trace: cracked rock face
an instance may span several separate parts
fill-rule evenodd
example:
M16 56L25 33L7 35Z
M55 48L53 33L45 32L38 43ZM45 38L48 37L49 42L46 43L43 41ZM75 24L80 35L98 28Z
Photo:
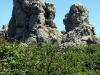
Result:
M65 33L63 36L62 43L61 47L63 48L67 48L71 45L76 45L74 46L80 45L85 46L89 44L96 44L100 43L100 41L98 37L95 33L93 25L89 24L89 19L88 21L89 13L89 12L87 8L80 3L75 3L70 7L70 11L66 14L64 19L63 20L63 24L64 22L66 32Z
M14 3L13 7L12 16L9 22L8 29L8 37L9 37L8 41L16 41L14 40L21 41L26 41L28 45L29 44L30 44L34 42L50 42L48 41L55 42L52 40L56 40L56 42L60 44L62 39L62 37L60 36L62 36L61 32L58 31L56 26L54 22L53 21L55 17L55 11L56 13L55 5L53 3L49 2L44 2L44 0L13 0L13 5ZM49 31L52 31L50 34ZM57 33L59 34L54 34ZM55 36L50 36L53 35Z

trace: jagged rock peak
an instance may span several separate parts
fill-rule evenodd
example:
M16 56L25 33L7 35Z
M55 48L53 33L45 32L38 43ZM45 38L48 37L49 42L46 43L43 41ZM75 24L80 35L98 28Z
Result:
M62 43L62 47L65 46L63 47L67 47L71 45L80 45L84 46L90 44L96 44L100 43L100 41L98 37L95 33L94 28L94 26L90 24L88 19L89 17L89 12L87 8L80 3L74 3L70 8L69 12L66 14L64 19L63 20L63 24L64 22L66 32L63 36Z
M55 40L60 43L62 38L59 36L63 35L57 30L56 24L53 21L55 17L55 11L56 13L55 5L53 3L49 2L44 2L44 0L13 0L13 5L14 3L13 7L12 16L9 22L8 29L9 27L8 31L8 35L9 39L7 40L13 40L24 41L22 40L29 41L26 43L30 44L28 43L37 42L46 42ZM60 41L58 40L59 38L60 40ZM48 32L51 31L50 33ZM56 34L57 33L59 34ZM57 36L59 37L56 37Z
M70 10L69 13L68 13L65 15L65 19L63 21L65 25L67 25L67 23L83 23L83 22L90 23L88 22L89 12L87 8L84 6L81 3L77 2L77 3L72 4L72 6L70 7ZM68 20L66 21L66 20ZM67 21L69 21L67 22Z
M72 5L70 8L69 12L66 14L64 20L63 18L63 22L65 26L66 31L74 30L73 29L73 28L82 24L82 23L86 23L89 24L89 18L88 20L89 16L89 12L87 8L80 3L78 2L73 4Z

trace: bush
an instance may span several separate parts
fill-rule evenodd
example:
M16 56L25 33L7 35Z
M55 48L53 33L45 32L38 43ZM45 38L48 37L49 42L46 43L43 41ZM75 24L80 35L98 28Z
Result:
M100 75L100 45L92 45L85 47L71 47L67 50L63 50L59 51L59 46L51 44L52 43L48 44L43 43L34 45L24 48L20 47L18 44L12 43L12 44L5 42L0 45L0 75Z
M64 33L67 31L63 30L61 32L62 34L66 34Z

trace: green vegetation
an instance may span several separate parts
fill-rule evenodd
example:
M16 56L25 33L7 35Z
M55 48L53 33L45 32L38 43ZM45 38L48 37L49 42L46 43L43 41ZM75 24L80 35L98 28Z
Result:
M92 45L85 47L71 47L67 50L59 50L59 46L51 44L43 44L45 43L33 45L25 48L26 47L21 47L17 44L15 43L9 43L4 40L1 39L0 42L0 75L100 75L100 45Z
M64 30L61 30L62 35L63 34L67 31L63 29Z

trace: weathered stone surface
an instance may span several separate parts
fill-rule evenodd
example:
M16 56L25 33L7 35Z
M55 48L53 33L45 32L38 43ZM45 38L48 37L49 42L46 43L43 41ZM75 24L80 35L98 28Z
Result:
M71 30L76 28L74 27L77 27L81 24L85 22L85 23L89 23L88 20L89 12L87 8L80 3L77 3L73 4L70 8L70 9L69 13L66 14L64 20L63 18L63 22L65 26L66 31L70 31Z
M26 44L30 45L31 44L38 43L36 42L41 42L50 43L51 42L55 44L59 44L60 45L61 44L62 36L63 36L62 33L55 28L47 27L44 26L40 28L35 31L31 31L30 35L29 36L26 41Z
M13 9L12 16L10 20L8 28L9 28L8 31L8 35L9 39L7 40L12 41L10 40L15 41L13 40L22 41L26 41L27 45L28 44L39 42L47 42L45 43L51 42L55 43L56 42L59 44L61 44L62 34L58 31L56 26L54 22L53 21L55 17L55 14L56 10L54 4L50 2L44 2L44 0L13 0L13 5L14 3Z
M14 16L12 16L9 22L8 29L8 35L9 39L15 37L16 25L16 21ZM13 12L13 14L14 14L14 13Z
M63 35L62 43L61 47L64 48L66 48L70 46L71 45L77 45L75 46L80 45L85 46L89 44L96 44L100 43L100 41L98 37L95 33L93 25L89 24L88 17L89 17L89 13L87 8L80 3L76 3L74 4L70 7L70 11L66 14L64 19L63 20L65 27L66 31L65 35Z
M23 42L24 40L25 44L23 43L21 44L22 46L27 45L33 44L39 42L41 42L50 43L50 42L59 44L61 47L61 49L70 47L72 45L76 45L74 46L80 45L85 46L89 44L96 44L100 43L100 41L98 37L95 33L93 25L90 24L88 19L89 17L89 12L87 8L80 3L76 3L74 4L70 7L70 11L66 14L64 20L63 18L63 22L65 26L66 31L63 36L61 33L61 32L58 31L56 25L53 21L55 17L55 11L56 13L55 5L53 3L49 2L44 2L44 0L13 0L13 5L14 3L12 14L12 16L9 22L8 29L8 40L11 41L17 41Z
M50 2L45 2L46 7L45 10L46 12L45 13L46 19L52 19L52 21L55 17L55 14L56 10L54 4Z
M2 29L7 30L8 30L8 24L4 24L2 28Z
M45 2L45 7L46 5L45 12L45 20L46 18L45 23L46 25L52 27L53 28L57 28L54 22L53 21L54 17L55 19L55 14L56 10L54 4L50 2Z
M54 43L61 44L62 36L61 32L59 31L55 28L45 27L47 28L44 27L37 30L37 41L39 42L43 42L50 43L50 42Z
M4 36L4 32L0 31L0 38L3 38Z
M0 38L4 38L7 39L7 34L8 28L8 24L4 24L1 30L0 31Z

